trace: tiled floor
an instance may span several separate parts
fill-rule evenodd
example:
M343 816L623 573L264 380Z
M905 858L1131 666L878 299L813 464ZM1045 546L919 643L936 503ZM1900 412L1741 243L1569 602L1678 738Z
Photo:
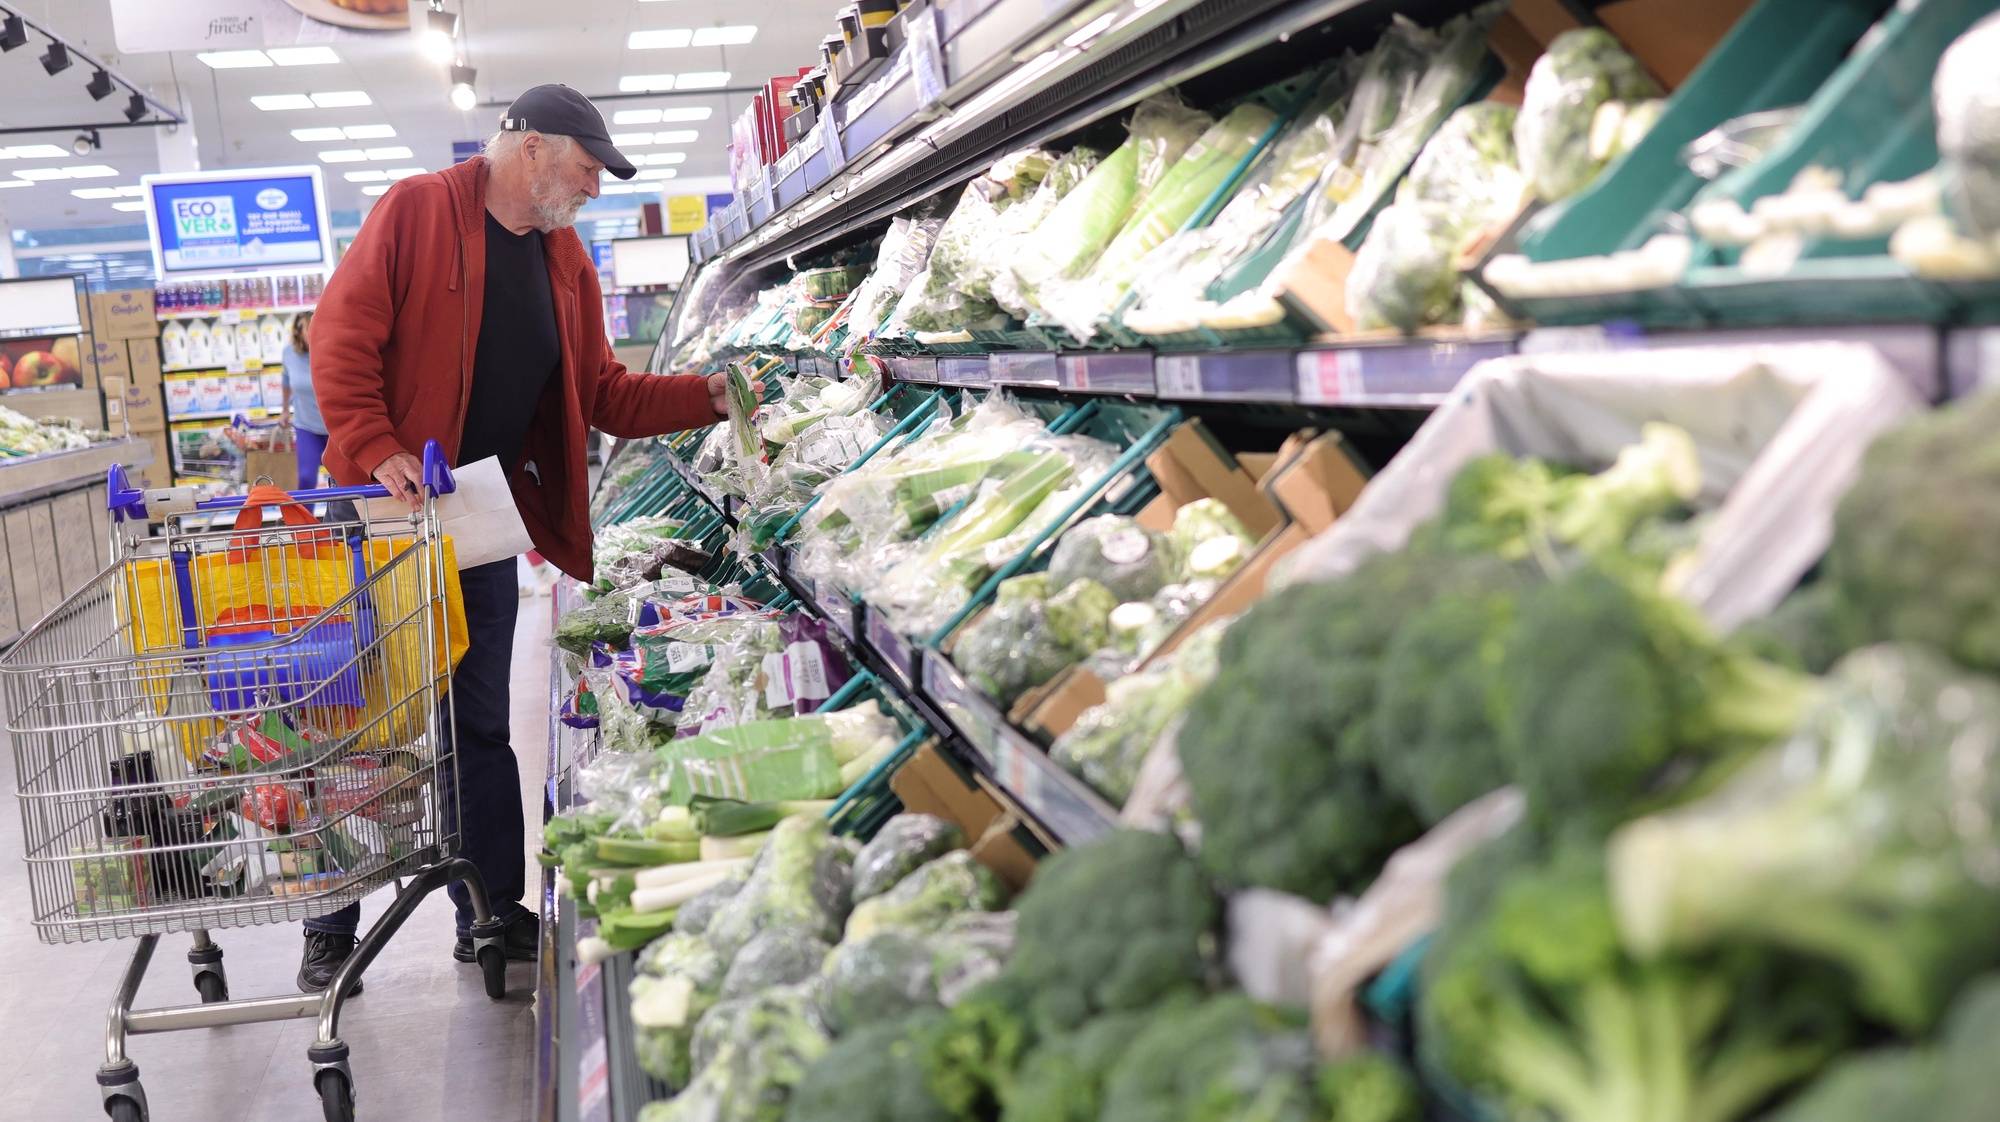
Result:
M510 964L508 997L489 1002L476 969L451 960L452 906L441 891L425 902L365 974L366 992L344 1005L340 1032L351 1048L359 1117L414 1122L513 1122L533 1115L533 963ZM16 809L0 810L0 1041L0 1121L83 1122L103 1116L93 1076L104 1055L104 1013L133 944L122 942L43 946L29 922ZM301 1020L129 1038L127 1051L138 1065L154 1119L164 1122L298 1122L322 1117L305 1053L314 1035L314 1021ZM511 723L523 781L531 850L538 847L547 728L548 598L524 600L516 641ZM232 996L293 992L301 939L296 926L267 926L219 932ZM163 938L138 997L142 1008L193 1001L184 936ZM0 747L0 789L11 803L15 786L12 748ZM364 925L379 915L387 899L381 894L364 904Z

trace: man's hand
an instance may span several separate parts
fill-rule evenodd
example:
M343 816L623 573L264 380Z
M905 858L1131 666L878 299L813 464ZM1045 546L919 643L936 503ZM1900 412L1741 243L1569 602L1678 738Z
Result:
M731 411L728 390L728 375L724 373L708 374L708 389L713 412L719 417L727 417ZM760 399L765 386L760 380L753 380L750 384L752 398Z
M402 500L414 511L420 509L423 495L423 474L421 461L414 455L405 452L394 454L374 469L373 477L389 491L390 497Z

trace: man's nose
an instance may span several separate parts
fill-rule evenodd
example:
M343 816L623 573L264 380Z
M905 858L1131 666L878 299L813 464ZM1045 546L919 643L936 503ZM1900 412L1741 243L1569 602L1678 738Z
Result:
M586 186L586 193L590 199L595 199L600 196L602 181L601 176L593 176L588 182Z

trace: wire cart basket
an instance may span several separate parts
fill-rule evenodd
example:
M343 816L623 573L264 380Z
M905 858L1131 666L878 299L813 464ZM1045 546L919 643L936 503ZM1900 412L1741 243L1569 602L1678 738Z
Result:
M307 1056L327 1120L353 1118L354 1084L337 1026L343 1000L363 971L426 894L457 879L467 883L477 920L470 933L489 997L504 993L504 951L482 882L472 864L454 855L458 820L448 675L465 638L450 543L441 533L434 501L455 487L435 442L424 449L425 498L419 511L372 517L363 501L388 494L380 485L289 493L261 486L248 495L198 500L190 487L138 492L114 466L108 491L114 526L109 566L0 655L0 693L16 759L33 922L45 943L138 939L109 1011L105 1062L96 1075L107 1115L122 1122L147 1118L147 1100L125 1046L126 1035L317 1016L319 1033ZM331 912L392 881L399 891L322 993L231 999L214 930L295 921ZM187 932L198 1004L134 1010L132 1005L160 935Z

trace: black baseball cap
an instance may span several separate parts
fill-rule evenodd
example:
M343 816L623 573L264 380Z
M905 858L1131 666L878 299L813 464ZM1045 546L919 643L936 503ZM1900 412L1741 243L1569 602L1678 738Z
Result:
M531 131L572 137L619 179L631 179L636 172L635 166L612 145L601 114L583 94L563 84L552 83L533 87L521 94L509 107L502 121L502 131Z

